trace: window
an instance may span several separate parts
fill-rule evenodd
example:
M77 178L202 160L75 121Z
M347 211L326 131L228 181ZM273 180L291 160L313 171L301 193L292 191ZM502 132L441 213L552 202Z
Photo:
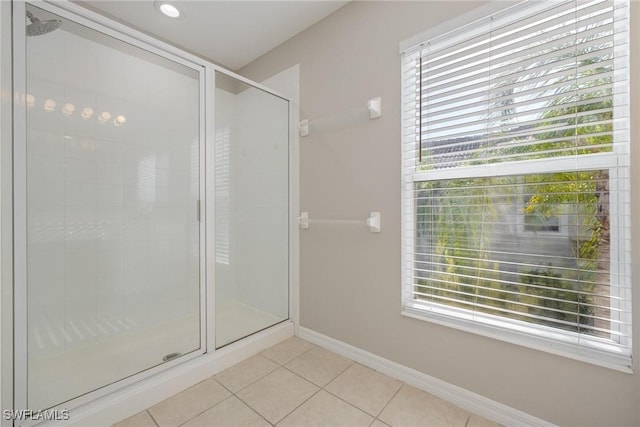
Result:
M405 314L629 372L631 364L631 325L628 85L628 2L599 1L527 2L507 8L496 14L403 50L403 303Z

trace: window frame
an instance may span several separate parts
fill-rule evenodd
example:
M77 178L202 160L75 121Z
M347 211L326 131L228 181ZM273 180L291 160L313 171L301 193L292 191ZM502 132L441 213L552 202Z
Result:
M621 305L631 307L631 287L630 274L619 274L619 270L631 266L629 251L621 234L630 220L628 214L619 211L621 197L630 197L629 182L619 182L618 162L622 158L629 162L629 144L612 144L612 151L582 156L578 168L574 157L560 157L491 164L489 169L485 164L433 170L406 172L416 165L405 154L412 143L414 151L418 149L415 132L407 132L407 121L416 120L414 115L409 116L403 105L415 99L416 85L408 87L402 79L401 141L401 177L402 207L401 212L402 252L402 315L558 355L627 373L633 373L632 364L631 343L631 309L621 311L624 319L616 318L615 309L611 313L611 320L622 320L621 343L615 344L606 339L561 329L431 302L414 299L414 282L416 205L413 197L414 185L419 182L451 179L493 177L573 171L607 170L609 174L610 196L609 206L610 234L610 260L616 260L624 256L624 263L611 262L609 274L611 284L615 275L618 286L610 287L612 300L622 299ZM481 34L487 20L509 22L550 6L536 2L525 2L495 10L496 6L482 7L458 18L400 43L402 77L407 70L405 59L406 52L415 55L416 46L425 44L434 38L451 37L464 40ZM560 221L558 231L541 231L525 230L523 211L516 221L516 234L523 235L569 236L567 224ZM629 93L621 94L614 92L614 110L628 104ZM629 130L629 113L624 115L627 137ZM619 188L622 184L628 186L622 192ZM628 61L628 56L621 60Z

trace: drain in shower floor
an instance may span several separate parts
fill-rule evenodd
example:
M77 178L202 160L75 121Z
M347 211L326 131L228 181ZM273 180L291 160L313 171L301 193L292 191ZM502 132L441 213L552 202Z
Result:
M174 353L170 353L164 356L162 359L165 362L167 362L181 356L181 353L177 352L172 352Z

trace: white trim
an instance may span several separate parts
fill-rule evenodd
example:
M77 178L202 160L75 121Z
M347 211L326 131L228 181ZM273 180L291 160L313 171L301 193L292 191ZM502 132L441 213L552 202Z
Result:
M216 262L215 215L215 143L215 71L205 68L205 115L204 119L206 152L205 156L210 156L204 160L212 167L201 172L205 177L205 193L204 212L203 216L207 242L211 250L207 251L205 256L206 268L206 290L205 294L206 318L205 328L206 340L206 353L215 352L215 332L216 328L215 311L215 284Z
M444 35L461 27L467 26L471 26L485 20L487 17L500 12L512 6L508 3L504 3L500 1L496 1L483 5L429 29L409 38L404 40L399 43L399 52L404 52L409 51L426 42L436 37Z
M289 225L288 229L289 237L289 317L294 323L296 329L299 324L299 237L300 229L297 222L298 213L300 209L299 184L300 169L299 146L300 139L297 127L300 115L299 91L300 65L296 64L262 81L262 84L268 85L289 98L289 209Z
M196 206L196 216L198 221L199 233L199 278L198 282L200 294L199 308L200 312L200 322L199 326L200 344L200 353L207 353L207 295L207 252L208 242L206 230L206 206L207 198L206 187L207 183L206 176L207 165L206 154L209 149L207 142L206 116L208 112L207 107L207 82L206 77L207 73L205 67L199 67L198 72L198 80L199 88L198 92L199 102L199 142L198 146L199 150L198 178L199 176L198 200Z
M350 359L393 378L397 379L447 401L468 411L505 425L522 426L554 426L554 424L467 390L377 355L301 326L298 331L299 337Z
M12 147L13 119L12 115L13 107L12 95L4 96L12 93L12 54L8 54L12 49L12 2L0 1L0 52L4 53L0 56L0 116L0 245L0 397L0 408L13 408L13 386L14 382L13 359L13 317L14 313L13 302L13 212L12 190L13 186ZM6 421L3 417L0 421L0 425L7 427L12 425L11 419Z
M494 177L518 175L553 173L563 171L587 171L601 169L614 168L618 166L620 154L610 152L586 155L579 157L579 165L575 157L561 157L527 160L508 163L499 163L483 165L463 166L447 169L438 169L421 172L413 172L412 176L413 182L466 178Z
M12 190L13 202L13 261L14 275L13 279L14 297L14 341L13 345L14 357L14 409L27 409L28 332L27 265L27 223L26 164L27 158L26 141L27 137L26 108L26 32L23 22L26 10L25 2L13 2L13 93L13 138L12 142L13 152L13 186Z
M91 30L114 38L119 41L130 44L138 48L178 63L193 69L197 71L199 67L204 66L204 61L200 60L193 60L198 58L180 54L179 50L174 49L167 49L149 41L149 37L142 37L138 35L133 30L125 31L121 31L118 27L122 25L114 22L105 17L95 14L99 19L89 18L93 13L82 7L67 7L71 3L67 0L56 1L55 4L47 2L43 0L29 0L18 3L24 4L28 3L36 7L57 15L74 23L84 26Z
M27 158L26 147L27 133L25 96L27 75L26 70L26 39L24 21L27 2L14 2L13 18L14 22L14 52L18 52L14 57L14 133L13 138L14 160L14 185L13 190L14 206L14 270L16 274L14 280L14 299L16 309L14 313L14 392L16 409L30 409L28 405L28 329L27 266L27 210L26 189L27 171L26 164ZM90 30L110 36L125 44L130 44L165 59L173 61L198 73L199 139L199 199L205 198L204 174L205 166L205 130L204 126L206 97L204 77L204 66L189 61L119 33L112 29L93 22L50 4L36 0L28 3L55 14L74 23L87 26ZM137 373L113 383L88 392L55 407L78 407L164 370L168 370L182 363L193 359L205 353L206 338L204 334L206 327L205 301L206 295L205 285L206 269L206 237L203 224L199 223L200 278L198 283L200 295L198 307L200 311L200 347L175 360ZM30 421L15 423L25 426L36 424ZM194 205L194 217L196 212Z
M492 315L444 306L429 305L427 309L405 306L400 315L415 319L429 322L486 337L537 350L633 375L632 362L630 357L622 352L618 346L593 337L585 337L572 332Z
M225 347L225 348L183 363L171 369L130 385L115 393L110 394L71 411L70 418L67 422L57 421L38 425L43 427L52 426L60 427L98 425L111 425L137 413L230 367L261 352L270 347L292 336L294 331L292 322L284 322L273 327Z
M148 35L92 11L69 0L27 0L33 5L58 14L66 18L71 14L76 22L109 35L113 35L120 40L127 41L137 46L144 44L146 49L154 53L159 51L175 56L174 60L181 62L177 58L212 69L241 81L247 84L284 99L288 99L285 95L278 93L272 89L219 66L214 63L169 44L158 40Z

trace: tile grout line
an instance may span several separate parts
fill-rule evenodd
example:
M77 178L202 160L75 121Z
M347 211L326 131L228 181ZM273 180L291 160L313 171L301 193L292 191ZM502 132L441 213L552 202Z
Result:
M330 384L334 381L341 375L354 365L356 362L353 361L353 360L345 358L345 359L350 361L349 365L346 367L341 371L333 378L323 386L321 387L324 389Z
M259 412L255 409L247 402L242 399L242 398L235 394L233 394L233 395L250 409L264 420L270 425L275 427L276 423L271 422L267 419Z
M214 378L215 376L215 375L209 378L212 378L217 382L225 389L231 393L232 395L236 395L235 394L230 388L226 386L216 379Z
M341 375L355 363L349 359L346 359L352 362L335 376L328 381L325 385L321 385L317 384L310 380L306 378L284 365L280 367L304 380L321 389L328 392L325 388L327 386L331 383L337 378ZM296 359L294 357L290 362Z
M190 417L178 425L178 427L182 426L203 414L205 412L221 404L232 397L235 397L248 407L255 413L272 426L283 420L320 392L324 391L344 402L344 403L371 417L372 415L338 396L325 389L331 383L351 367L358 363L348 358L343 358L350 362L350 363L323 386L318 385L286 367L285 365L289 363L316 348L324 349L311 343L310 347L299 354L282 363L276 361L263 354L263 352L257 354L277 365L274 369L261 376L236 392L234 392L215 378L216 374L210 376L194 385L194 386L208 380L212 380L219 384L222 388L230 393L230 395L200 412ZM238 396L239 393L278 370L281 368L314 386L318 388L314 393L298 405L275 423L272 423L268 420L248 403ZM150 411L150 407L143 410L149 415L156 426L161 427ZM372 423L378 418L374 415ZM334 354L337 354L329 350L323 349Z
M278 421L278 423L282 421L294 412L308 401L311 399L321 391L322 391L322 388L318 387L318 391L317 389L310 397L306 399L298 405Z
M298 374L292 371L283 364L279 366L279 367L303 380L303 381L307 382L313 386L319 388L312 395L303 401L294 408L283 417L275 423L272 425L274 425L283 420L297 410L301 406L312 398L321 391L324 389L320 386L319 386ZM306 351L287 362L288 363L296 358L301 356L307 352Z
M275 425L282 421L311 399L321 391L329 392L323 388L329 384L355 363L355 362L350 359L344 358L350 361L349 365L347 366L328 382L323 386L318 385L299 374L293 371L285 365L289 363L316 348L322 348L312 345L311 347L298 355L281 364L269 358L261 353L261 355L279 365L279 367L260 378L261 379L274 372L279 368L281 368L314 386L318 388L313 394L299 404L275 423L271 425ZM360 409L338 397L330 393L331 395L336 397L352 407L368 415L371 415ZM242 401L255 412L258 412L246 402ZM251 385L258 381L256 379Z
M158 422L155 419L149 410L148 409L150 408L148 408L144 410L152 420L157 427L160 427Z
M268 351L270 349L267 349L260 353L259 354L266 358L274 363L278 364L279 366L283 366L288 363L315 348L320 348L320 347L307 341L303 340L299 339L309 344L310 344L310 348L309 348L305 350L301 353L289 359L282 363L279 362L271 358L264 354L264 352ZM278 344L274 345L277 346Z
M402 382L401 381L401 385L398 389L389 400L378 413L375 417L378 418L395 397L396 397L401 390L405 387L406 383Z
M364 414L373 417L369 427L377 421L386 425L388 424L379 418L379 417L390 404L393 400L407 384L400 380L401 385L384 405L376 414L372 414L326 389L349 369L357 365L367 368L367 367L353 360L340 355L330 350L312 344L309 348L284 362L280 363L268 357L262 353L256 354L273 363L273 368L262 375L256 378L248 384L235 392L220 382L215 376L225 371L222 371L199 382L198 384L208 380L212 380L226 390L230 395L192 416L177 426L183 426L213 408L234 397L236 398L262 419L269 425L274 427L292 414L322 391L323 391L336 398L352 408ZM279 367L317 388L317 390L285 414L285 415L275 422L270 421L248 403L238 396L238 394L277 371ZM328 381L325 385L320 385L304 377L286 366L295 360L315 349L320 349L343 358L349 363ZM149 407L144 410L152 420L155 426L160 427L159 423L152 414ZM469 427L470 422L473 414L469 412L464 427ZM382 375L392 378L385 374L373 369L373 371Z
M271 374L281 367L279 364L277 367L272 370L269 371L263 375L257 378L247 385L243 387L235 392L228 387L223 384L218 380L216 379L222 386L230 392L235 395L235 394L239 393L262 379ZM271 359L266 359L269 360Z
M255 413L271 425L274 426L288 416L303 404L317 394L322 388L311 382L285 367L286 364L312 350L315 346L311 345L310 348L283 363L280 363L270 358L262 352L257 354L277 365L277 367L258 378L253 381L252 382L236 392L234 392L219 381L212 376L212 378ZM306 399L275 423L272 423L268 420L247 402L240 397L237 394L271 374L278 370L280 367L318 388L310 397Z
M228 395L230 396L225 397L225 398L202 411L184 421L176 426L178 427L182 426L211 409L217 406L227 400L233 396L233 394Z
M376 419L375 417L369 426L370 427L377 421L380 423L384 424L385 427L389 426L390 427L387 423L385 423L378 418L376 416Z
M374 420L378 417L370 413L365 410L358 407L352 403L339 396L335 394L330 391L323 388L322 390L334 397L338 399L357 410L367 415L372 417Z
M275 427L275 425L283 420L299 407L312 397L319 392L320 389L307 399L279 420L277 422L273 423L268 420L247 402L240 398L237 394L271 374L278 370L280 367L290 372L284 365L313 349L313 345L308 349L306 350L287 361L282 364L270 358L262 352L257 354L277 365L277 367L249 384L240 390L236 393L232 392L234 396L269 424ZM314 385L316 384L309 382Z
M368 415L373 417L375 421L382 412L399 392L399 391L407 384L401 381L401 385L398 390L396 390L389 400L378 413L377 415L372 414L339 396L325 388L328 386L347 370L358 363L352 360L352 363L322 388L326 392L337 398L342 401L356 409ZM382 375L388 376L379 372L374 370L374 372L380 373ZM350 358L346 360L351 360Z

